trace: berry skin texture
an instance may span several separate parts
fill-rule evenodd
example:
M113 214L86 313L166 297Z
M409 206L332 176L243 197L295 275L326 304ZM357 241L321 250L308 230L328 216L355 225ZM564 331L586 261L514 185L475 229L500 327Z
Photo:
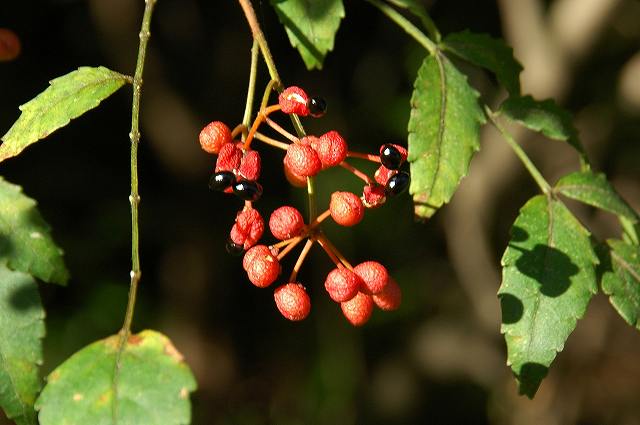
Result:
M317 138L311 139L311 147L316 151L324 169L338 165L346 158L348 150L347 144L343 137L336 131L330 131Z
M287 149L287 152L284 158L284 165L289 168L292 173L303 177L315 176L322 169L322 164L316 152L311 146L303 144L290 144Z
M372 185L368 185L364 186L363 190L363 194L362 198L363 204L366 208L375 208L383 205L386 200L386 196L385 192L384 187L376 184Z
M274 297L277 308L284 317L292 321L300 321L304 319L309 315L311 307L310 299L303 286L299 283L288 283L277 288L274 292Z
M259 179L261 168L261 161L260 156L258 152L253 150L249 150L244 152L237 173L241 178L252 181L255 181Z
M387 270L381 263L374 261L368 261L361 263L354 267L354 272L362 279L363 283L361 290L364 293L369 295L378 294L384 291L389 281L389 275Z
M306 92L302 89L296 86L289 86L279 96L278 100L282 111L287 114L295 114L301 116L305 116L309 115L309 109L307 105L309 98Z
M343 267L339 267L330 271L325 281L325 287L331 299L336 302L343 302L352 299L358 292L363 283L360 277L349 269Z
M374 302L371 296L359 292L355 297L348 301L341 303L341 308L344 316L353 326L362 326L369 320L372 314Z
M284 167L284 173L287 180L291 185L295 187L302 188L307 186L307 177L296 174L288 167L285 162Z
M398 171L396 170L392 170L388 168L383 165L381 165L376 171L374 174L374 178L379 185L385 186L391 177L398 173Z
M296 208L289 206L282 206L275 210L271 215L269 221L269 227L272 234L276 239L285 240L300 235L304 228L304 220L301 213Z
M256 286L262 288L269 286L278 278L281 268L278 260L266 246L266 251L263 249L258 250L249 255L250 252L260 246L265 246L263 245L257 245L247 252L243 260L243 264L247 272L249 280Z
M242 150L233 143L226 143L221 147L219 151L218 156L216 163L215 172L226 171L234 172L240 165L242 160L243 154Z
M241 211L237 214L235 223L232 228L230 234L230 239L234 244L242 246L243 249L248 249L255 245L262 236L264 229L264 220L258 211L252 208L248 208Z
M275 255L266 245L256 245L249 249L245 254L243 258L243 267L246 272L256 257L260 256Z
M361 199L356 195L350 192L334 192L331 196L329 208L331 216L336 223L343 226L352 226L358 224L362 219L364 215L364 206Z
M372 296L374 303L382 310L386 311L390 311L397 310L401 304L402 296L401 290L399 286L395 280L390 277L387 285L384 291L378 294Z
M203 128L199 135L199 141L202 148L205 152L212 154L218 154L223 145L232 142L232 136L231 131L227 125L219 121L213 121Z

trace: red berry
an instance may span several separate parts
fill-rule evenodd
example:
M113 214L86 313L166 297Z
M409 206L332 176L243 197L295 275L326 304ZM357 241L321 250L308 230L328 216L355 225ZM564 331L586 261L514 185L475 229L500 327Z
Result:
M381 293L387 286L389 279L389 275L387 270L381 263L374 261L367 261L357 265L354 269L354 272L363 280L362 292L370 295Z
M274 253L265 245L256 245L248 250L247 250L243 258L243 267L246 272L254 260L257 256L261 256L274 255Z
M20 53L21 49L21 45L20 40L16 34L12 30L5 28L0 28L0 62L6 61L10 61L16 58Z
M347 301L356 296L362 284L362 281L359 276L349 269L342 267L338 267L329 272L325 281L325 288L334 302L342 302Z
M280 240L285 240L299 235L302 231L304 227L304 220L301 213L296 208L289 206L282 206L275 210L271 215L269 221L269 227L274 237Z
M373 185L368 185L364 186L363 191L363 203L366 208L375 208L380 206L384 204L386 200L385 187L375 184Z
M315 150L310 146L303 144L290 144L287 149L287 152L284 158L284 165L290 169L294 174L307 177L310 176L314 176L321 170L322 164Z
M244 152L241 160L240 165L237 171L239 176L247 180L254 181L258 180L260 175L261 167L261 163L260 156L258 152L253 150L249 150Z
M284 165L284 170L285 176L287 180L292 186L301 188L307 186L307 177L296 174L292 171L286 163Z
M241 149L233 143L226 143L220 148L218 156L216 163L215 172L226 171L235 172L241 164L243 153Z
M249 280L256 286L262 288L269 286L277 279L280 273L280 265L278 260L267 247L267 252L261 249L261 250L254 253L247 258L248 251L243 260L243 267L247 262L246 267ZM252 250L256 248L257 247L253 247Z
M255 245L262 235L264 230L264 221L259 212L252 208L248 208L239 212L236 217L236 221L231 230L230 237L232 242L238 245L242 245L245 250Z
M278 98L280 107L283 112L289 114L293 113L302 116L306 116L310 113L307 104L308 96L304 90L296 86L290 86L281 93Z
M372 296L374 303L381 309L386 311L390 311L398 309L401 303L402 297L401 289L397 283L394 279L390 277L387 285L385 289L380 293Z
M213 154L218 154L223 145L232 142L232 138L231 131L227 125L219 121L213 121L203 128L199 135L199 141L202 148L205 152Z
M310 299L303 286L299 283L288 283L277 288L274 292L274 297L277 308L284 317L292 321L299 321L305 319L309 314L311 307Z
M364 215L364 207L361 199L356 195L350 192L334 192L331 196L329 209L332 217L335 222L343 226L352 226L358 224L362 219Z
M398 173L398 171L396 170L392 170L388 168L383 165L381 165L376 171L374 174L374 178L376 182L383 186L385 186L390 178L394 175Z
M373 309L373 301L371 296L359 292L355 297L348 301L341 303L341 308L344 316L353 326L360 326L366 323L370 319Z
M311 141L312 148L317 152L323 168L324 169L340 164L346 158L348 150L347 143L337 131L330 131L317 138L313 138Z

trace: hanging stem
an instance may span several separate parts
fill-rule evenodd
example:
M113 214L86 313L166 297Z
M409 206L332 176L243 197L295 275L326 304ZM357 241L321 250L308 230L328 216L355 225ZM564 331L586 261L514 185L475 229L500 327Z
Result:
M256 40L254 40L251 51L251 63L249 81L245 109L242 122L245 129L248 128L251 122L251 117L255 93L257 70L258 57L259 51L258 44Z
M368 160L372 162L379 163L381 163L380 157L378 155L363 153L352 151L348 151L347 153L347 157L351 157L363 159Z
M330 241L324 234L318 233L315 238L318 242L332 259L335 263L335 258L337 258L340 263L336 263L339 267L342 265L346 267L350 270L353 270L353 266L349 262L341 253Z
M358 169L344 161L339 164L342 168L343 168L349 171L369 185L373 184L373 182L370 177Z
M280 141L267 136L262 134L262 133L257 132L255 133L254 134L254 138L259 140L267 144L272 146L286 151L288 148L289 144Z
M291 274L289 278L288 282L295 282L298 273L314 242L314 239L308 239L303 248L294 266Z

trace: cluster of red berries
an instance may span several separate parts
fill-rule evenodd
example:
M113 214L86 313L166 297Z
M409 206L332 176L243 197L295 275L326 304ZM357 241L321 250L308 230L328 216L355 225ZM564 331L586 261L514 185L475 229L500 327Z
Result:
M343 313L349 322L358 327L368 321L375 306L387 311L397 309L401 301L401 289L383 265L375 261L366 261L353 267L320 230L319 224L329 216L340 226L353 226L362 220L366 208L374 208L383 205L389 197L397 196L409 187L410 175L401 169L406 161L408 151L400 145L382 144L377 155L349 151L346 141L337 131L330 131L320 136L296 137L271 119L270 115L276 111L301 116L321 117L326 111L326 102L320 97L310 97L299 87L288 87L279 95L278 104L267 106L271 85L270 83L257 117L250 128L241 124L232 130L220 121L210 122L201 132L199 138L202 149L217 156L215 168L208 186L213 190L234 194L245 202L243 209L237 213L226 248L231 254L244 255L243 266L251 283L260 288L272 285L281 274L281 260L302 241L306 242L286 284L279 286L274 293L275 304L283 316L292 321L302 320L308 316L312 303L304 286L296 280L298 272L315 241L323 248L336 266L326 277L325 288L332 300L340 304ZM285 177L293 186L307 186L307 179L330 167L340 166L364 181L362 196L346 191L336 191L331 196L328 209L307 224L299 210L291 206L281 206L272 213L268 222L270 233L280 242L270 245L258 244L264 232L266 222L252 204L262 196L263 189L259 181L261 165L259 152L251 149L253 139L287 151L283 160ZM380 164L372 178L345 161L350 157L365 159ZM265 123L288 140L283 141L266 136L257 130Z

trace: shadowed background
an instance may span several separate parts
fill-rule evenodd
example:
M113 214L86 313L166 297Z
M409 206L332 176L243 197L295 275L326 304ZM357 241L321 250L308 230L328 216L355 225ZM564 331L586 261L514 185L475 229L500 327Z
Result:
M640 424L640 336L617 316L603 295L595 296L533 401L519 396L507 365L496 292L500 282L499 261L519 208L537 189L506 144L490 127L483 130L482 149L451 203L426 224L413 223L411 201L407 195L367 214L362 224L352 229L325 226L334 243L354 262L375 259L386 265L404 290L403 308L393 313L377 312L362 330L350 327L324 292L323 281L332 264L316 246L299 276L312 295L312 315L302 323L289 323L275 310L271 289L257 289L248 282L238 259L227 255L223 247L240 201L207 190L213 159L200 150L196 134L213 119L234 125L242 120L249 67L251 37L239 5L232 1L160 0L155 11L143 93L140 163L142 284L133 329L155 328L167 334L185 356L198 379L199 389L193 396L193 424L291 425L304 424ZM40 285L47 314L44 374L86 344L117 332L123 319L130 268L129 164L130 91L128 87L44 141L0 165L0 174L37 200L57 242L63 247L72 277L68 288ZM496 2L456 0L428 2L430 13L443 34L466 29L506 38L523 64L522 89L538 98L553 97L575 114L575 122L596 169L605 172L634 209L640 209L640 2L633 0L501 0ZM328 99L329 113L322 119L304 121L309 133L340 130L354 150L373 151L383 142L405 142L412 83L425 51L366 2L346 1L346 15L322 72L307 72L267 2L254 2L284 82L299 85ZM0 27L11 28L21 37L23 52L14 62L0 63L0 133L4 134L20 113L17 107L45 89L47 81L85 65L102 65L124 73L133 73L143 2L128 0L29 0L0 3ZM262 146L264 196L257 206L264 216L283 203L306 209L306 192L289 187L283 176L280 151ZM515 128L513 132L551 182L577 166L577 159L569 147ZM573 203L569 205L599 239L620 234L616 221L609 215ZM337 189L358 191L359 182L340 168L322 174L318 179L320 209L327 206L329 193ZM488 74L460 65L490 105L504 97ZM258 96L268 79L265 67L260 67Z

